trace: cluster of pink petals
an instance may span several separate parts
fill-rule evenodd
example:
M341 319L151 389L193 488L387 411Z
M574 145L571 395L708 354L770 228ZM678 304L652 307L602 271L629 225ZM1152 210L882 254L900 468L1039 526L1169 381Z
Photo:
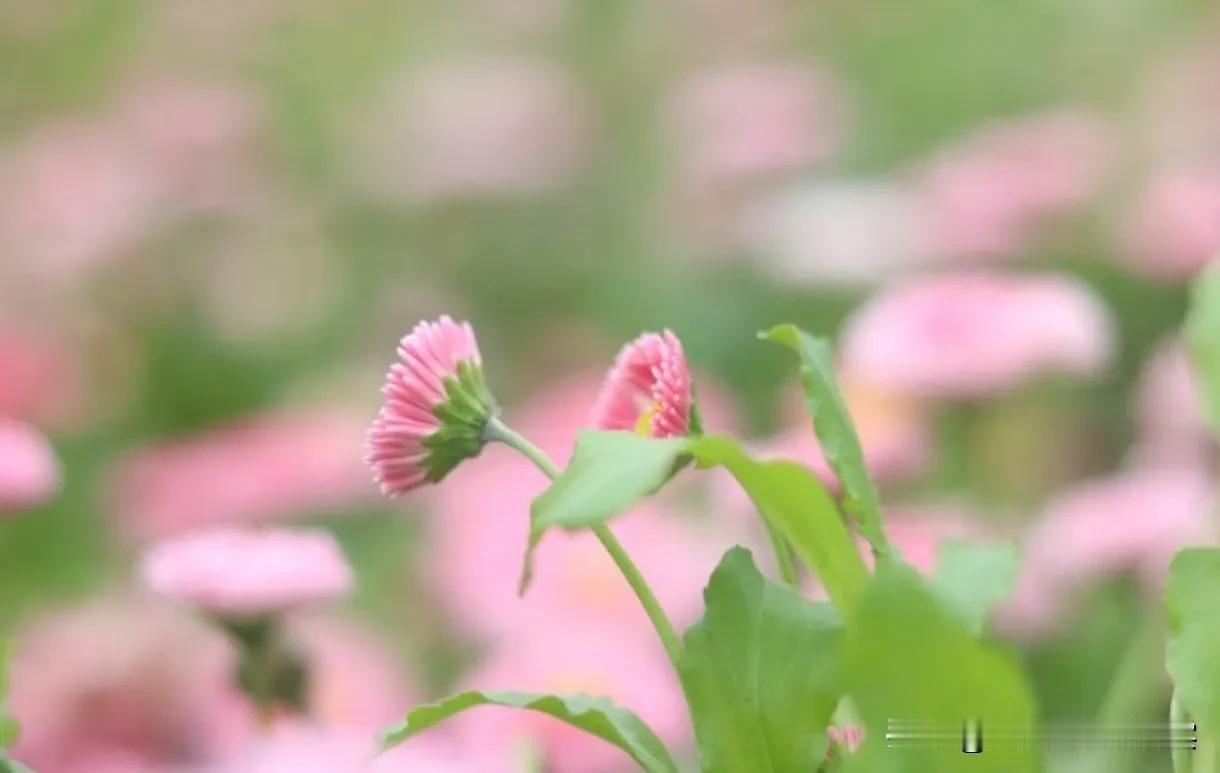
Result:
M457 375L459 363L481 364L481 357L473 330L468 322L456 322L446 314L434 322L422 321L401 340L397 351L399 360L390 367L382 392L386 399L368 434L366 460L373 468L376 480L385 495L399 495L428 483L429 471L426 463L431 451L424 446L424 441L442 427L434 409L447 401L444 380Z
M969 257L995 258L1012 256L1027 244L1034 228L1047 218L1086 201L1096 190L1109 166L1112 142L1105 126L1096 118L1080 112L1067 110L989 127L932 161L917 184L918 195L923 199L931 252L946 258Z
M1208 518L1216 489L1207 475L1195 468L1132 469L1112 478L1086 483L1057 497L1035 523L1025 541L1023 560L1015 595L1001 607L998 620L1005 629L1019 635L1037 636L1051 631L1071 613L1071 602L1092 583L1126 572L1135 573L1153 593L1158 592L1173 554L1183 546L1213 542L1217 532Z
M970 273L927 277L900 284L872 298L849 319L842 338L842 364L845 374L896 392L939 398L977 398L1004 391L1043 374L1094 375L1108 363L1113 345L1113 332L1107 310L1084 284L1062 276L1009 275Z
M781 62L762 62L701 71L679 87L671 109L674 140L691 180L699 184L793 172L829 156L837 150L845 121L843 98L827 74L800 64Z
M273 614L298 606L338 599L349 593L353 579L345 558L335 540L324 531L248 530L236 528L222 528L168 539L151 547L143 558L142 575L145 585L158 594L222 616L245 617Z
M594 404L590 421L596 428L612 430L635 430L644 414L648 412L647 434L655 439L687 435L691 428L691 412L693 407L692 380L681 342L670 330L659 333L645 333L626 345L619 353Z
M1184 167L1163 172L1149 183L1138 205L1128 236L1128 251L1132 265L1147 275L1171 281L1187 281L1207 264L1220 258L1220 169L1207 167Z
M224 524L245 524L317 512L358 501L367 493L367 472L360 462L360 419L336 414L301 412L286 413L258 417L206 431L193 437L159 442L136 450L119 461L112 478L113 510L122 531L142 541Z
M23 422L0 417L0 515L33 507L50 500L58 491L60 484L60 466L53 449L45 437L33 427Z

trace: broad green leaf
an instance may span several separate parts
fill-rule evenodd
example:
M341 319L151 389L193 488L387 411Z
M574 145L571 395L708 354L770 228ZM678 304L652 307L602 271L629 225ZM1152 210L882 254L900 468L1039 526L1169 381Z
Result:
M553 526L576 528L597 525L630 508L635 502L653 493L669 480L690 443L688 438L651 439L628 432L586 430L580 434L570 464L531 505L532 533L536 535Z
M1034 751L1026 745L985 744L985 754L964 755L952 734L967 718L979 718L986 734L988 727L1010 733L1033 732L1034 708L1030 690L1013 657L974 638L910 567L901 565L881 565L863 593L855 614L849 619L844 643L845 685L866 724L867 739L858 765L851 768L882 773L956 773L960 771L1003 771L1007 773L1030 773L1037 769ZM889 719L921 719L949 732L941 745L905 748L886 748L884 739Z
M467 709L487 705L500 706L542 712L570 724L617 746L629 755L647 773L677 773L677 766L664 746L651 729L631 711L616 706L607 699L583 694L565 695L545 695L514 692L490 692L470 691L412 710L401 724L391 728L383 734L382 748L387 749L399 745L415 735Z
M681 678L695 726L704 773L808 773L816 769L827 751L826 726L840 698L836 661L841 628L833 607L807 602L790 589L764 580L746 549L734 548L723 557L704 593L706 609L703 619L687 631L683 656L679 664Z
M690 442L689 438L653 439L627 432L586 430L580 434L570 463L532 503L530 536L519 585L522 592L528 587L531 577L534 550L548 528L559 526L571 529L596 526L624 512L641 499L655 492L674 475Z
M1199 749L1196 755L1196 769L1220 772L1220 670L1220 595L1216 592L1220 584L1220 548L1192 548L1179 552L1171 565L1166 591L1166 598L1170 638L1166 651L1167 669L1176 686L1175 695L1180 708L1199 724Z
M735 477L762 515L790 541L798 554L820 580L840 612L848 614L867 577L867 571L833 499L815 475L802 465L782 460L759 462L747 456L736 442L724 436L705 436L692 442L688 450L703 466L722 465Z
M1185 325L1185 336L1193 357L1195 367L1201 376L1203 385L1202 394L1203 408L1214 431L1220 432L1220 265L1213 265L1195 283L1189 312Z
M1015 582L1018 559L1016 548L1010 544L994 543L975 543L947 540L939 546L939 562L932 583L940 598L957 614L971 632L977 635L985 629L991 606L1011 593Z
M759 334L763 338L788 346L799 356L801 377L807 405L823 454L842 486L844 508L854 517L861 535L865 537L878 557L894 558L894 550L885 536L878 493L866 466L860 442L837 382L831 348L826 340L814 337L791 324L783 324Z

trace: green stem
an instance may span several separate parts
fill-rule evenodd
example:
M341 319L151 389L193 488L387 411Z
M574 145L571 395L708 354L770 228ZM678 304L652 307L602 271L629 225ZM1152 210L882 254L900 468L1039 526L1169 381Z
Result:
M657 633L671 661L677 666L682 650L680 639L651 588L625 549L604 523L592 526L592 531L604 547L634 592ZM497 418L491 418L485 430L485 436L488 440L502 442L518 451L535 464L548 477L554 480L562 471L542 450Z
M791 587L796 588L798 580L796 570L791 551L785 538L764 516L762 519L776 557L782 580Z
M1160 660L1158 656L1161 631L1159 620L1155 615L1149 615L1133 634L1117 667L1096 719L1098 726L1110 726L1137 721L1149 713L1159 699L1160 681ZM1099 773L1119 773L1138 769L1142 761L1128 750L1106 748L1097 750L1090 761L1093 766L1084 768Z

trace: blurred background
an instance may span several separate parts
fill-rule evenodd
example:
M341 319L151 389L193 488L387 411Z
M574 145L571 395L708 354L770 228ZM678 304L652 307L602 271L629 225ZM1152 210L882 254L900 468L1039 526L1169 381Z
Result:
M357 574L351 602L293 620L316 671L309 705L318 728L365 739L411 704L466 685L539 689L573 685L622 697L679 748L690 743L678 697L644 619L589 542L562 536L547 545L535 594L518 602L514 589L529 500L545 482L506 450L490 449L435 489L393 503L379 497L362 462L362 442L398 339L420 319L450 313L475 325L491 384L513 424L563 460L618 346L642 331L670 327L683 339L708 425L824 469L800 405L792 360L754 333L783 320L840 340L845 389L902 547L929 568L943 536L1010 539L1023 547L1016 593L997 613L993 634L1018 647L1046 719L1093 717L1126 654L1147 666L1131 705L1159 717L1169 696L1154 644L1160 638L1159 589L1168 555L1187 542L1210 541L1214 461L1178 333L1192 277L1220 250L1220 16L1204 0L1030 0L1023 3L712 0L600 3L500 0L201 3L191 0L0 1L0 513L0 631L15 634L11 704L27 730L17 755L41 771L306 770L278 761L234 767L259 740L243 701L226 683L231 654L222 636L138 589L137 556L153 540L225 523L320 524L337 534ZM622 535L682 625L698 618L700 584L729 544L763 545L747 502L721 479L686 474L672 492L622 521ZM439 733L417 770L629 771L626 759L537 718L522 721L488 709ZM1134 760L1135 771L1168 770L1161 759Z

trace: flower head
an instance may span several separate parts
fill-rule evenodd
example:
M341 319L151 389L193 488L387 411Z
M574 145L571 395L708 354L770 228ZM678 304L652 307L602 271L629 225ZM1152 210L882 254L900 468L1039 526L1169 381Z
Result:
M592 422L597 428L615 430L633 430L650 437L661 438L683 436L699 429L693 398L691 377L681 342L670 330L659 333L645 333L623 347L603 384L593 409Z
M142 574L145 585L158 594L194 605L206 611L228 617L242 618L272 614L299 605L332 600L346 595L352 584L351 571L338 545L328 533L322 531L252 530L228 528L170 539L151 548L143 557Z
M864 305L848 321L843 338L843 369L851 376L892 391L926 397L972 399L995 394L1047 374L1094 375L1108 363L1113 349L1112 321L1100 300L1087 286L1061 275L1020 276L991 273L960 273L913 279L883 292Z
M397 352L400 360L391 366L383 390L386 400L368 435L367 459L384 494L398 495L428 483L438 482L463 460L479 454L486 442L484 430L488 420L498 409L484 381L479 350L471 325L443 316L434 322L420 322L401 342Z

